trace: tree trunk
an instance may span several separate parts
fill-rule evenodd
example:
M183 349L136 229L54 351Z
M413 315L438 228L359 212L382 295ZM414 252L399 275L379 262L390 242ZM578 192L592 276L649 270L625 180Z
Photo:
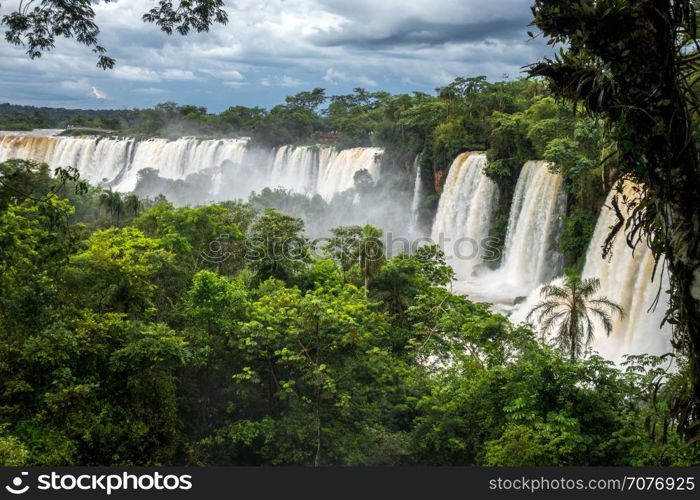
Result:
M667 55L675 52L677 42L674 32L668 28L673 25L670 3L666 0L666 9L660 9L657 1L645 0L646 15L653 20L654 32L653 40L659 43L655 53L665 56L656 61L649 60L648 72L658 76L653 89L669 101L666 106L659 106L657 123L649 123L649 117L640 116L638 120L647 122L647 126L664 127L655 136L648 150L644 152L649 161L649 184L657 198L656 209L661 216L662 224L658 253L663 254L671 274L673 315L678 321L676 337L684 346L689 356L696 405L693 418L697 420L700 400L700 165L694 140L692 120L689 114L687 100L679 83L680 76L676 67L676 60Z
M570 352L571 362L575 362L576 358L576 325L578 320L574 311L572 311L571 316L569 327Z
M314 463L314 467L320 467L321 449L321 443L322 429L321 422L320 411L321 389L319 388L317 392L316 417L316 450Z
M675 345L689 357L694 398L688 420L697 420L700 415L700 165L694 139L690 106L680 60L688 55L681 48L681 30L696 36L679 0L638 0L621 3L625 8L612 12L586 1L587 9L581 10L582 1L565 2L538 0L536 4L537 24L554 37L563 35L571 40L570 51L574 57L562 63L547 61L534 66L530 74L548 77L553 89L562 96L583 101L590 111L607 115L612 125L612 137L617 143L621 172L630 174L646 187L644 214L634 220L629 239L633 242L638 235L647 238L657 260L664 260L670 274L672 302L669 315L674 321ZM695 16L693 6L687 4L689 16Z
M366 298L368 297L369 281L369 277L365 270L364 277L364 297Z

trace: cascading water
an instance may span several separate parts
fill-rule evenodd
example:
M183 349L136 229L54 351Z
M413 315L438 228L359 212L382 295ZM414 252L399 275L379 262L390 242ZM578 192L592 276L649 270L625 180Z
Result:
M109 186L118 191L131 191L136 187L138 171L148 168L156 169L160 177L168 179L183 179L192 174L211 168L221 168L225 161L240 164L246 151L247 139L200 140L184 138L173 141L162 139L152 139L138 142L131 138L123 139L84 137L55 137L5 136L0 141L0 162L12 158L22 158L44 162L53 167L72 166L80 172L81 176L91 182Z
M418 231L419 224L420 206L425 196L425 191L420 170L420 155L417 155L414 161L414 166L415 178L413 196L411 206L411 233L414 234Z
M661 324L669 303L667 291L669 287L668 277L665 273L661 275L662 266L660 264L653 282L654 259L651 250L641 242L634 251L629 247L623 234L619 234L614 241L610 257L606 261L602 257L602 248L612 226L617 222L616 214L611 207L612 199L617 192L613 189L601 211L587 255L582 278L599 278L601 285L599 294L607 297L624 309L623 317L614 321L612 334L608 337L598 331L592 347L606 358L618 361L626 354L662 354L670 351L671 327L665 324L662 329ZM625 183L622 191L629 196L634 188L633 184ZM626 217L626 207L620 202L620 208ZM657 308L653 308L654 302L660 290Z
M550 280L560 272L563 264L563 258L558 250L558 242L565 212L566 198L562 188L562 176L550 173L546 161L528 161L523 167L517 183L512 203L504 251L503 262L499 272L506 280L516 295L526 295L535 287Z
M353 187L355 174L362 170L366 170L375 182L379 179L381 160L384 150L379 148L355 148L329 154L320 163L320 170L317 188L317 193L328 201L336 194Z
M497 270L486 270L477 276L462 277L460 282L454 284L454 290L458 293L469 295L472 299L492 303L495 309L505 311L512 310L517 298L526 296L537 286L550 280L562 269L563 259L558 249L558 242L562 227L566 200L562 187L562 176L550 173L546 161L527 161L523 167L516 185L511 207L502 263Z
M131 191L136 187L138 171L145 168L151 168L158 171L159 176L168 179L183 179L190 175L209 169L221 169L226 164L241 165L246 151L247 141L243 139L212 140L200 141L190 138L184 138L173 141L169 141L162 139L153 139L140 142L136 145L132 163L114 188L120 191Z
M0 134L0 161L16 158L21 158L44 162L53 167L75 167L86 180L122 192L133 191L137 186L141 169L154 169L162 179L179 180L206 171L212 176L212 188L209 194L213 199L244 198L253 190L259 190L265 187L281 187L305 195L321 194L328 201L336 194L354 186L354 175L361 170L367 170L375 183L378 179L383 150L378 148L356 148L339 152L331 147L303 147L283 146L275 151L271 157L262 150L249 150L247 139L199 140L195 138L182 138L177 140L153 139L138 141L132 138L60 137L51 135L12 133L5 135Z
M661 326L669 301L668 292L668 275L660 273L663 266L659 265L653 282L654 258L648 247L640 243L634 251L629 247L623 234L619 234L613 243L612 251L608 259L602 258L602 249L611 227L617 223L617 217L611 206L612 198L618 193L614 189L609 195L600 213L586 257L582 278L596 278L600 280L600 288L596 295L608 298L624 309L623 317L614 317L611 336L606 335L601 323L595 323L594 337L591 348L605 358L617 362L622 362L624 355L644 353L658 355L671 351L671 329L669 325ZM540 287L532 292L523 303L518 306L511 316L513 322L524 322L528 314L540 301ZM622 190L629 195L634 186L627 182ZM560 286L563 278L558 278L551 283ZM624 214L626 207L619 205ZM657 296L659 300L654 309Z
M498 198L498 190L496 184L482 173L487 163L486 155L482 153L463 153L455 159L450 169L439 204L432 232L432 241L441 244L449 263L453 266L459 279L470 278L484 261L483 241L488 237L493 210Z
M282 146L276 152L272 167L271 176L271 180L279 185L298 193L309 195L315 194L318 180L320 161L318 148L304 147Z

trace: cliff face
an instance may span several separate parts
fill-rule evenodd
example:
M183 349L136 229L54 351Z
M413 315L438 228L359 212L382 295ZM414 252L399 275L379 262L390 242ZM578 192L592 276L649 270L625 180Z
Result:
M434 190L438 195L442 195L443 190L445 181L448 173L448 171L444 170L435 170L434 173Z

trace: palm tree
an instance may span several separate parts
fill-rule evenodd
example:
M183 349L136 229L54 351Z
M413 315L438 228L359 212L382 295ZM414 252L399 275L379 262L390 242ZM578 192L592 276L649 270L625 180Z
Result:
M120 194L111 190L111 188L102 192L99 197L99 206L105 210L105 213L109 215L111 224L115 226L115 215L116 217L116 225L119 225L120 218L123 213L124 205Z
M600 281L596 278L585 279L581 280L578 276L567 276L562 285L551 284L542 287L540 294L543 300L531 310L527 317L528 322L533 317L540 326L543 336L552 332L556 343L563 352L568 352L572 361L581 356L584 349L590 345L594 336L594 325L593 318L599 318L608 336L612 330L612 317L616 314L622 317L623 311L621 307L607 298L594 296L600 287Z
M131 194L126 196L123 200L123 207L125 212L130 215L134 217L138 216L139 212L141 208L141 204L140 200L138 196L134 194Z
M123 214L123 204L122 199L120 193L116 192L111 192L110 209L112 216L116 216L116 226L119 226L120 222L121 215ZM114 226L114 221L112 221L112 222Z
M107 190L103 190L100 194L99 196L99 200L98 201L100 209L104 209L105 216L109 214L110 198L110 194L111 192Z
M362 229L356 251L361 274L364 280L364 285L365 295L368 294L370 280L376 276L385 260L384 245L381 239L383 234L382 230L371 225L367 224Z
M369 282L376 276L385 260L384 244L381 239L383 234L382 230L368 224L363 227L357 226L343 226L331 229L332 236L325 247L326 252L340 264L341 269L345 273L357 265L364 282L365 295L368 295Z

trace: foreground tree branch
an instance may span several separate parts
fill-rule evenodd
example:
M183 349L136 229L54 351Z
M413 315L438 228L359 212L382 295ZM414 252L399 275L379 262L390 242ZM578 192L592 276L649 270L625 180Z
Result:
M534 22L551 44L565 44L555 59L547 59L530 67L531 76L546 77L556 95L581 103L591 112L604 115L611 123L611 138L616 142L620 171L645 186L636 199L626 201L633 210L627 229L629 243L643 241L650 246L658 262L664 262L670 273L672 302L666 318L674 327L675 346L689 354L694 397L682 426L696 432L700 397L700 166L696 144L693 140L693 119L697 118L695 93L689 82L695 81L698 73L697 56L696 3L688 0L536 0L533 8Z
M34 60L55 47L55 41L57 37L71 38L90 48L98 57L97 66L104 69L112 69L117 61L107 54L107 49L100 44L98 38L100 30L95 21L95 13L92 0L75 0L71 2L56 0L25 0L18 3L12 12L3 16L0 23L5 28L4 35L6 41L14 45L24 47L28 56ZM143 16L143 21L157 25L161 30L169 35L175 31L182 35L186 35L192 30L199 32L207 31L215 23L226 24L228 19L223 0L182 0L178 2L167 0L158 0L157 5L146 12ZM114 0L102 0L106 3Z

